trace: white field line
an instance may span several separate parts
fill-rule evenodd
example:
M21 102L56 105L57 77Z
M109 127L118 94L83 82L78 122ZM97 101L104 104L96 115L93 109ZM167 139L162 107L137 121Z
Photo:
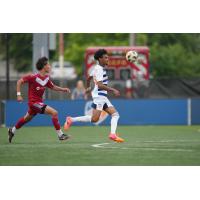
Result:
M111 143L102 143L100 144L94 144L90 146L98 148L103 148L105 147L101 145L107 145Z
M188 149L178 149L162 148L158 148L142 147L128 147L110 146L110 145L114 143L102 143L98 144L94 144L90 146L97 148L101 148L106 149L106 148L115 149L126 149L124 150L131 149L139 150L150 151L148 150L153 151L169 151L184 152L191 152L194 150Z
M135 141L140 143L144 142L145 143L169 143L174 142L183 143L187 142L194 143L200 143L200 141L198 140L154 140L150 141Z

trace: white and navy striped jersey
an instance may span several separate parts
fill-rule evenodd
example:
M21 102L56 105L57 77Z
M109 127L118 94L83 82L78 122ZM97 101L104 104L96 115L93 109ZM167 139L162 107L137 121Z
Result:
M107 85L108 83L108 77L106 73L106 71L103 67L98 64L97 64L92 71L90 75L91 76L93 76L93 78L95 86L92 92L92 96L93 98L101 96L107 96L107 91L105 90L99 89L97 83L97 82L102 81L104 85Z

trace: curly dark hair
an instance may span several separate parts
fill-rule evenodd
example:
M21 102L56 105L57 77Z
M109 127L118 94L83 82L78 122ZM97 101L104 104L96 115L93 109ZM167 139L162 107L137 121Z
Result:
M38 70L42 70L44 67L48 62L48 58L46 57L43 57L39 58L36 64L37 71Z
M100 49L96 51L94 55L94 59L96 60L100 60L98 59L103 57L103 55L108 54L106 50L104 49Z

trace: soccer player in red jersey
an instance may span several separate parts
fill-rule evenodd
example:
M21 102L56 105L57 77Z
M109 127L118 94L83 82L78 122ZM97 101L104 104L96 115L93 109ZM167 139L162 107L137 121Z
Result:
M28 75L23 77L17 81L17 100L19 101L23 101L23 99L21 93L21 88L22 84L27 83L28 83L28 107L29 107L28 111L24 117L20 118L14 127L8 129L8 137L10 144L11 142L13 137L14 137L16 130L21 128L24 124L30 121L33 117L39 113L42 114L46 114L51 116L52 117L52 121L57 133L59 141L60 140L66 140L70 137L62 132L58 118L58 112L53 108L43 103L43 101L42 97L46 88L47 87L55 91L67 92L71 93L69 88L64 88L54 85L50 79L48 75L51 69L51 67L46 57L43 57L37 60L36 67L39 73Z

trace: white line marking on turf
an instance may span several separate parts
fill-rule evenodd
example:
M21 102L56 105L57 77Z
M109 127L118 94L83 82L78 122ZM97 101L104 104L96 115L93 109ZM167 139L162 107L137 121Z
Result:
M193 140L153 140L151 141L139 141L140 144L141 142L148 143L166 143L175 142L182 143L186 142L195 143L200 143L200 141L196 140L197 141ZM136 142L138 142L137 140Z
M153 151L170 151L185 152L191 152L194 150L188 149L174 149L166 148L168 149L164 148L158 148L142 147L121 147L117 146L119 147L109 146L114 143L101 143L99 144L95 144L91 145L92 147L99 148L105 148L103 149L109 148L114 149L112 148L122 149L126 149L124 150L130 149L141 150L150 151L148 150Z
M111 143L100 143L102 144L98 144L90 145L97 148L103 148L102 145L107 145Z

